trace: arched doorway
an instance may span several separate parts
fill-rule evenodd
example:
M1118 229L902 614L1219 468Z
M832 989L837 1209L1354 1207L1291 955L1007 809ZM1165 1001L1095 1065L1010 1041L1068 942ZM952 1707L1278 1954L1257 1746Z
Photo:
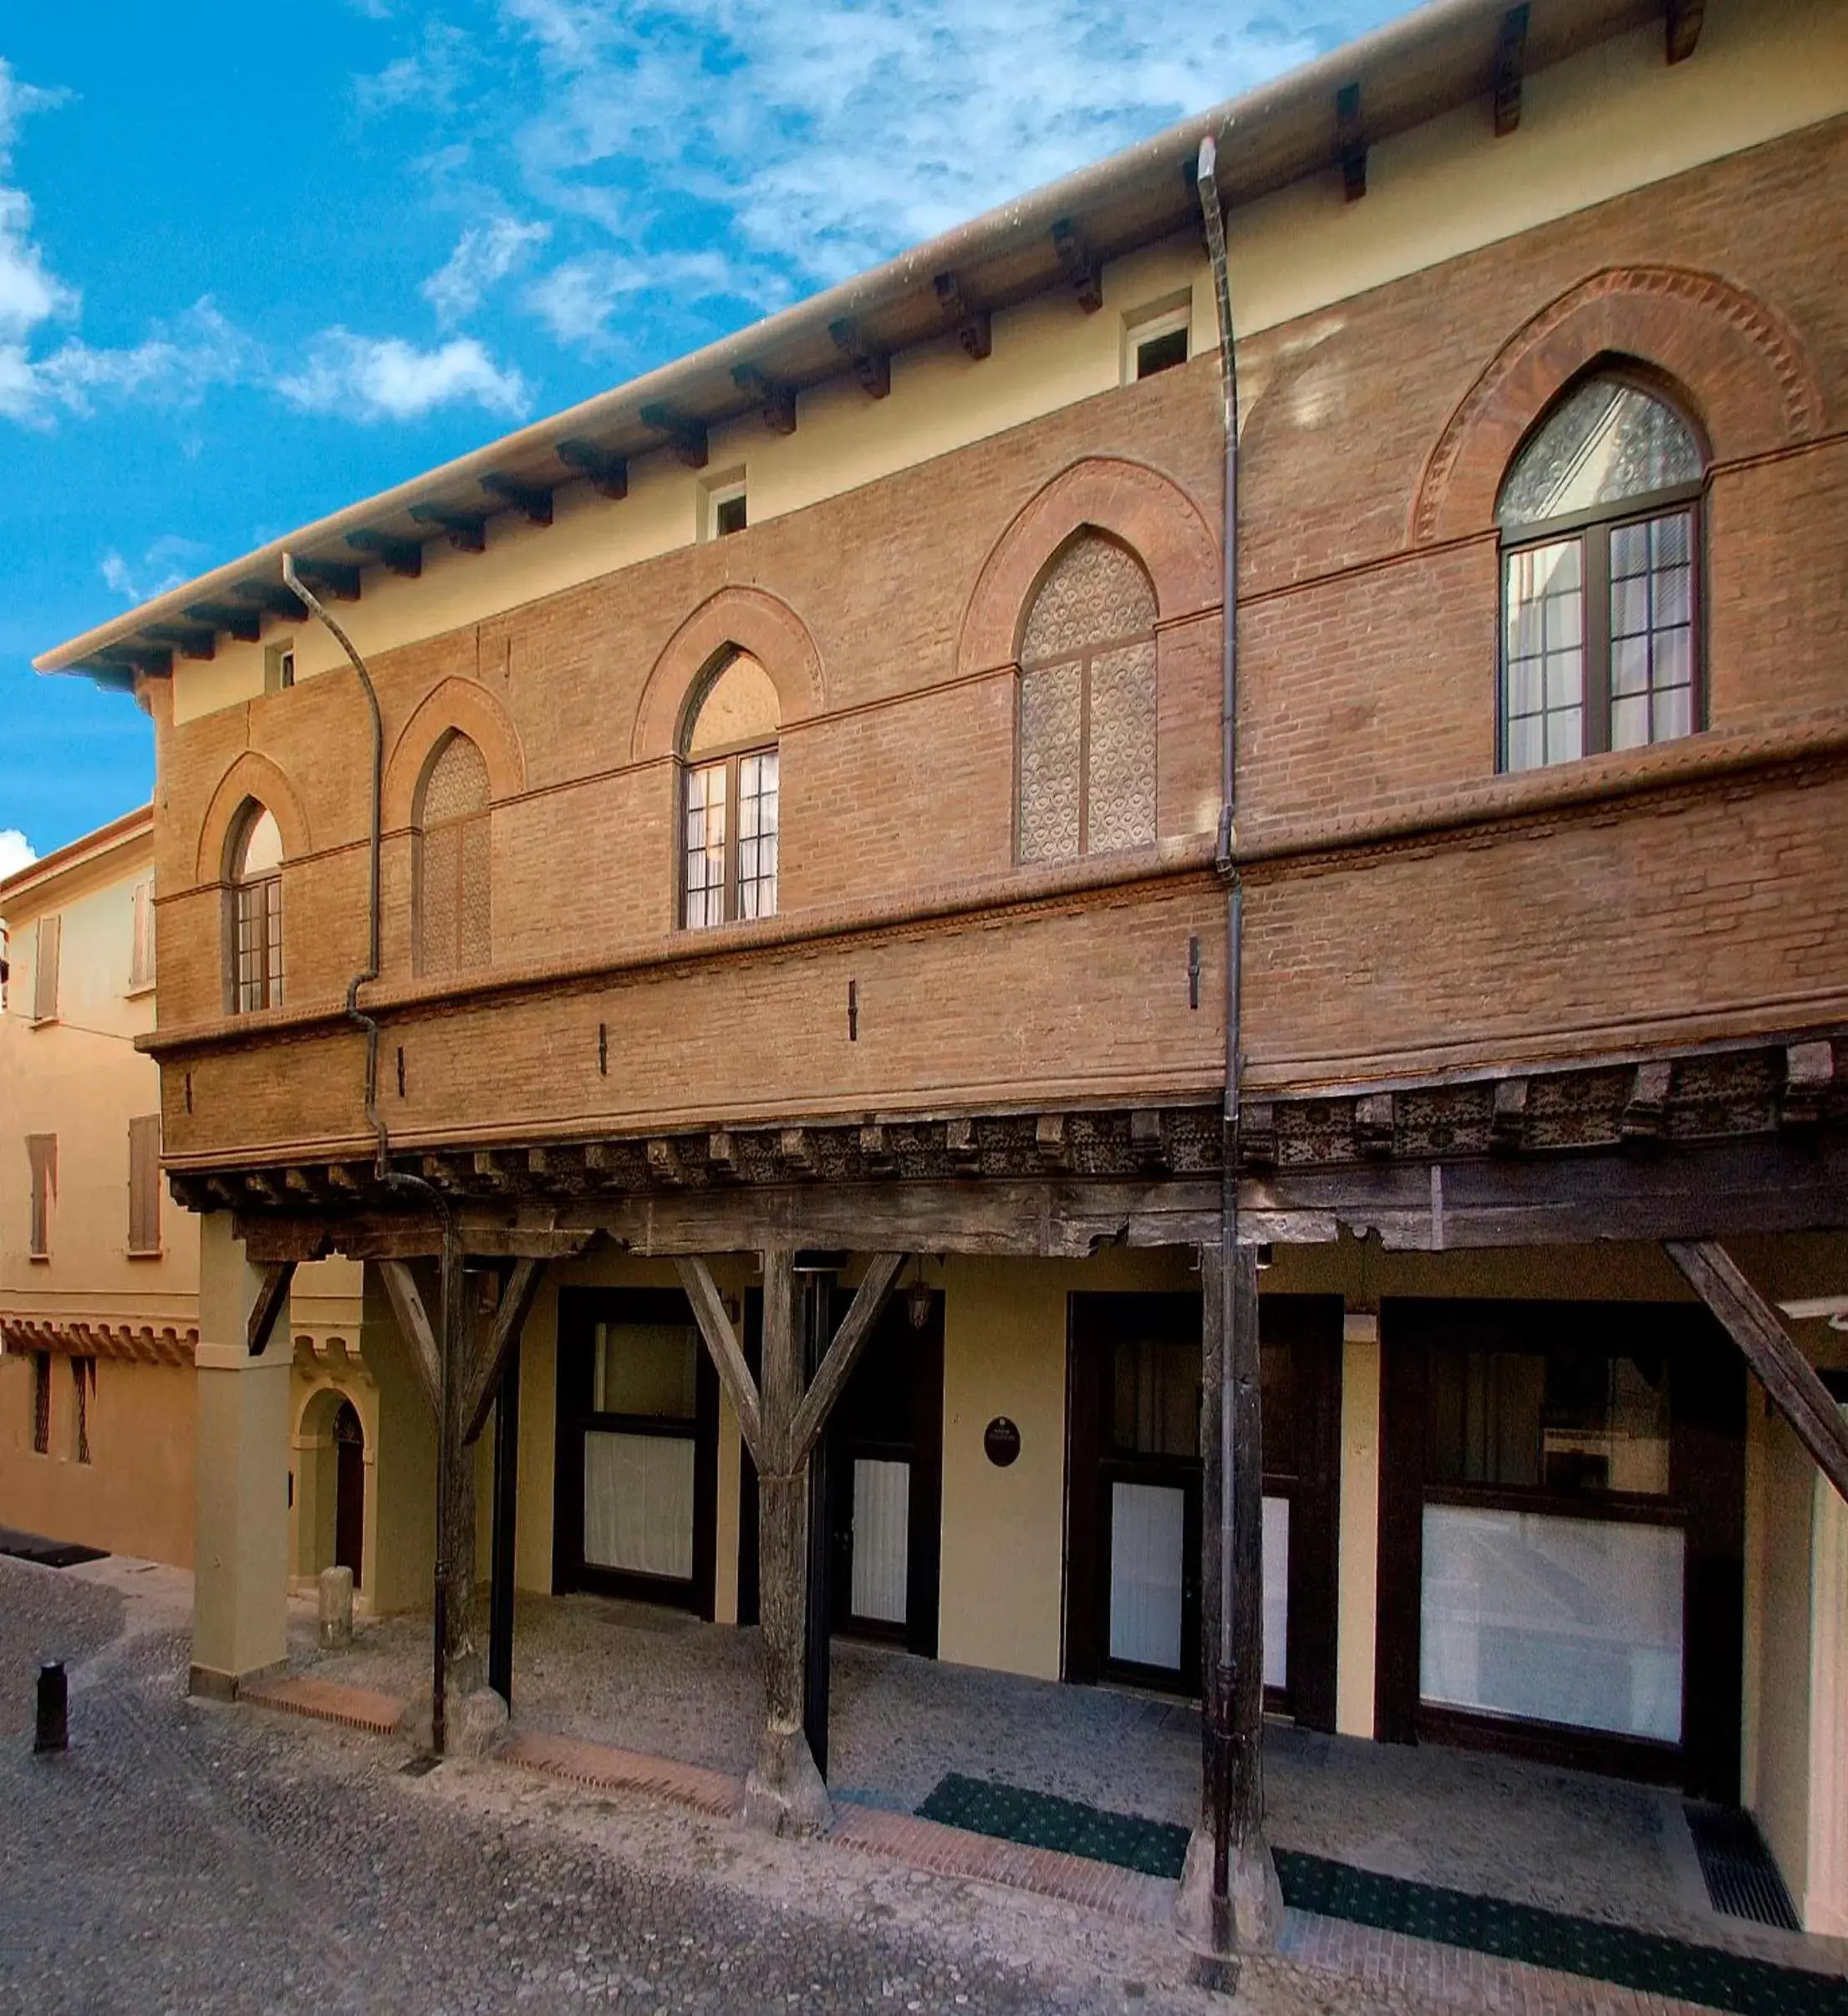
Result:
M359 1418L350 1400L343 1398L336 1413L332 1430L336 1463L333 1565L351 1568L355 1591L362 1587L364 1505L364 1434Z

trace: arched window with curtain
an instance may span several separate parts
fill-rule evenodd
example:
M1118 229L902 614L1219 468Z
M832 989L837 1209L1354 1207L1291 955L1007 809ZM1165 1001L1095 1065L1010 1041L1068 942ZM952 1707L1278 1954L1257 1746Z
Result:
M1147 844L1156 839L1157 676L1156 597L1148 575L1128 548L1088 528L1067 544L1042 581L1027 612L1019 649L1017 853L1021 862L1046 861Z
M231 995L235 1011L242 1013L282 1005L284 975L282 870L283 850L280 830L272 812L252 800L233 827L230 852Z
M697 695L682 738L683 775L681 881L683 924L695 929L775 915L777 906L780 708L775 685L759 661L739 651L724 661Z
M416 814L415 901L419 974L434 976L485 966L490 960L491 934L490 788L486 765L477 744L460 731L452 731L436 750L423 781Z
M1700 646L1700 501L1705 461L1692 427L1662 397L1618 375L1598 374L1568 391L1542 420L1510 465L1497 507L1504 559L1500 767L1514 771L1686 736L1702 725L1703 696Z

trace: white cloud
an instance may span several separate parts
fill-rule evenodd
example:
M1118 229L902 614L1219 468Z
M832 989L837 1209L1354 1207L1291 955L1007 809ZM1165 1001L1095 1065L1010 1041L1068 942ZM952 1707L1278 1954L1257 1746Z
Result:
M253 369L257 352L250 340L228 322L209 298L203 298L171 325L155 323L144 342L128 347L96 348L74 339L28 365L20 381L21 397L31 405L13 409L16 417L37 418L53 405L87 416L98 400L125 401L169 409L194 405L212 385L237 384ZM8 411L5 375L0 372L0 412Z
M362 115L375 116L415 105L444 113L453 109L474 61L473 44L466 32L438 18L425 17L420 43L412 53L395 61L379 72L354 79L354 99ZM365 9L375 18L386 18L384 10Z
M9 878L37 859L36 853L23 832L17 829L0 829L0 880Z
M303 410L334 414L364 422L415 420L441 406L471 402L504 417L519 418L530 408L531 391L517 368L500 369L474 338L456 338L433 349L423 350L399 338L367 338L336 325L313 339L303 370L273 382L284 398Z
M98 568L109 588L133 606L152 599L183 583L198 571L197 563L208 549L198 542L179 535L170 534L155 540L147 549L138 566L132 571L120 552L112 548L105 552Z
M535 247L545 242L552 234L550 227L542 222L522 222L509 216L465 229L445 265L424 282L421 291L445 326L461 321L472 313L485 295Z
M650 290L665 290L684 303L725 296L746 298L761 308L781 304L791 290L776 276L741 271L729 257L717 252L639 255L599 251L568 260L533 283L525 298L561 343L596 347L619 310Z

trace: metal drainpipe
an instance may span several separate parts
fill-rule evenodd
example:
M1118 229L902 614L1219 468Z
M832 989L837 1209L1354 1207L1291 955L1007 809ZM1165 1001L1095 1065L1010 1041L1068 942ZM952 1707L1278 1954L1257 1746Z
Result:
M1224 504L1222 603L1222 799L1214 862L1226 889L1225 1050L1222 1158L1219 1616L1217 1683L1209 1705L1215 1740L1212 1896L1223 1912L1229 1901L1232 1678L1236 1649L1233 1643L1235 1404L1232 1329L1235 1316L1241 1051L1242 886L1235 860L1237 727L1237 613L1239 414L1235 348L1224 219L1217 185L1215 140L1208 134L1199 143L1196 180L1209 253L1219 339L1224 431Z
M380 969L383 728L375 687L364 660L343 627L302 580L286 550L280 559L283 583L339 644L359 680L368 705L372 733L369 844L368 960L365 969L352 976L346 989L344 1014L367 1037L364 1108L375 1138L375 1181L380 1189L425 1199L434 1208L442 1227L445 1256L454 1232L450 1202L438 1189L420 1178L390 1168L389 1133L377 1103L378 1023L358 1007L359 989L378 979ZM438 1326L440 1388L439 1393L436 1560L433 1608L435 1645L432 1706L432 1749L439 1758L443 1754L446 1736L445 1644L446 1635L447 1505L448 1495L446 1418L451 1349L445 1321L450 1296L440 1293Z

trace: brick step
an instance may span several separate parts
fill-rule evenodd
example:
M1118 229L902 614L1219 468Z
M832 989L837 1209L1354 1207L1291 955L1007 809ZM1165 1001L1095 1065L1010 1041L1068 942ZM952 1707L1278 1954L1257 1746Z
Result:
M395 1733L406 1705L401 1698L378 1690L343 1685L305 1676L291 1676L239 1688L237 1699L243 1703L284 1712L379 1734Z

